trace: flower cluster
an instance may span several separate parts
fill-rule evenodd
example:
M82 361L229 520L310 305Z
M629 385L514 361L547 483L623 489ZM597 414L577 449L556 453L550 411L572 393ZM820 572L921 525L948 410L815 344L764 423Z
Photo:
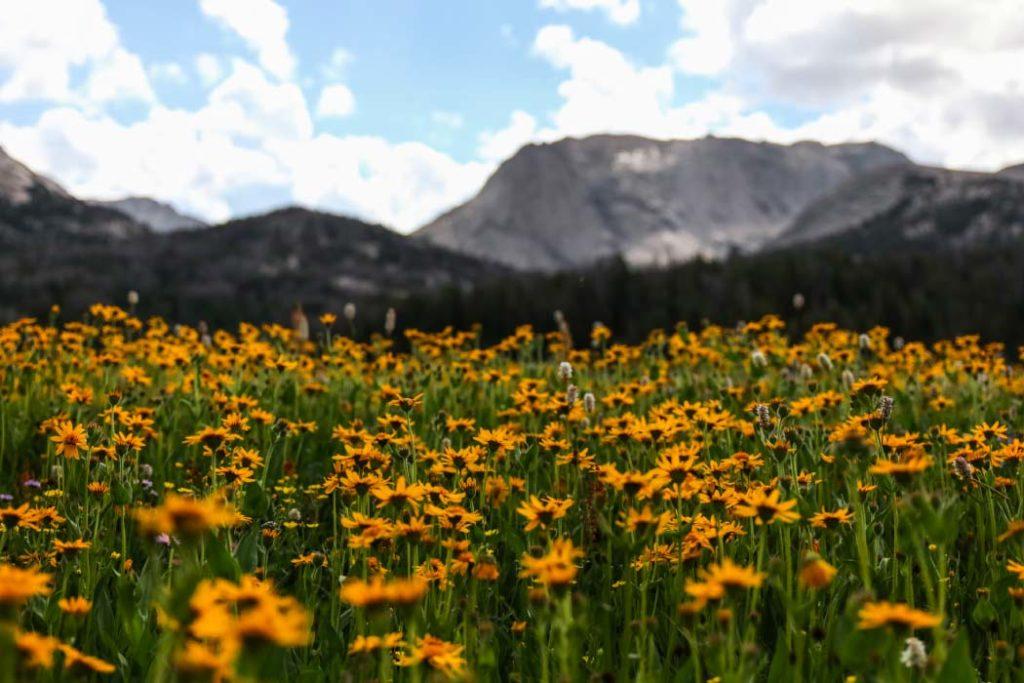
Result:
M823 322L798 336L774 315L733 327L654 331L640 344L618 343L612 328L598 323L579 347L563 315L549 334L525 325L488 347L475 331L395 332L395 313L384 333L356 341L334 328L348 310L299 320L295 327L244 324L229 332L140 319L114 306L94 306L81 322L22 320L0 327L0 668L0 680L52 680L73 675L140 680L657 680L668 672L690 680L959 680L979 668L988 680L1017 680L1024 660L1024 479L1024 369L1000 346L968 336L931 343L890 343L888 330L851 331Z

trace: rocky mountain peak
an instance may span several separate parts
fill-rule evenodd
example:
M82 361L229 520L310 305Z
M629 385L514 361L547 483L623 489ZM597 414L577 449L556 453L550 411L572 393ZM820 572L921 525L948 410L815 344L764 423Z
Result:
M479 257L495 258L520 269L551 270L576 267L617 255L636 265L655 265L688 259L698 255L715 256L733 248L754 249L778 235L803 208L857 173L875 167L910 163L904 155L876 143L857 143L829 146L811 142L783 145L730 138L707 137L691 140L656 140L633 135L598 135L524 147L496 170L477 196L418 230L416 237Z

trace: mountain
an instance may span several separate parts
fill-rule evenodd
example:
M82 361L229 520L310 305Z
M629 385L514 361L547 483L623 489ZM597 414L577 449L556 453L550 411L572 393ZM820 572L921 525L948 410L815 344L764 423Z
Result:
M30 202L34 196L44 193L70 198L69 194L55 181L35 173L22 163L12 158L0 146L0 202L13 206L19 206Z
M494 258L518 269L550 271L578 267L611 256L621 256L634 265L663 264L702 255L721 255L733 248L752 249L778 235L802 209L850 177L877 167L906 164L910 161L898 152L874 143L826 146L812 141L785 145L719 138L662 141L623 135L598 135L525 147L499 166L475 198L449 211L414 233L422 240L481 257Z
M0 147L0 248L9 250L20 244L48 245L56 248L68 240L85 239L118 239L147 233L147 228L119 211L86 203L75 198L54 181L31 171L28 167L9 156Z
M178 212L173 206L147 197L127 197L122 199L105 201L94 200L89 203L119 211L127 216L157 232L168 232L176 230L201 228L206 226L206 223L192 216Z
M873 170L853 178L810 205L795 218L791 226L770 245L774 248L790 248L817 242L828 241L859 252L915 247L938 248L960 248L1008 243L1024 237L1024 167L1011 168L997 173L968 172L913 165Z
M32 171L0 150L0 319L42 314L54 303L74 315L96 301L121 302L128 290L138 291L144 304L141 309L186 322L208 319L211 323L232 324L240 320L287 320L290 307L302 302L308 312L340 311L346 301L355 300L381 309L434 289L446 289L460 295L482 281L506 273L503 267L399 234L384 227L337 215L293 207L208 227L148 198L133 198L117 202L87 202L79 200L51 180Z
M1024 179L1024 163L1004 168L997 173L1000 175Z
M385 306L398 305L412 295L443 288L465 293L478 282L506 272L501 267L405 237L383 227L340 216L296 208L288 208L211 227L168 233L147 232L117 240L74 240L59 244L25 240L14 248L0 250L0 320L41 313L54 302L70 313L80 312L96 301L123 302L128 290L139 292L145 314L160 314L187 323L204 319L214 324L230 325L242 320L287 320L289 309L301 302L308 313L339 312L348 300L364 302L382 318Z

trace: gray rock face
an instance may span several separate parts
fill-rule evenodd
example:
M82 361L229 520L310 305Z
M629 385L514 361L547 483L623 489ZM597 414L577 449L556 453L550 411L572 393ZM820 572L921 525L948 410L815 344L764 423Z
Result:
M156 232L168 232L185 229L193 229L205 227L206 223L194 217L179 212L171 205L146 197L127 197L119 200L103 201L91 201L92 204L117 210L127 215L136 221L147 226Z
M584 265L609 256L620 255L633 265L658 265L684 260L697 255L716 256L734 248L753 250L778 235L802 209L855 174L877 167L910 163L903 154L874 143L827 146L811 142L784 145L715 138L662 141L633 136L602 135L541 145L528 145L500 166L475 198L439 217L415 233L418 238L472 255L496 260L520 269L550 271Z
M54 181L31 171L28 167L11 157L0 146L0 200L14 206L22 205L31 201L33 190L38 189L44 192L69 198L70 196L61 186Z
M1012 168L994 174L953 170L913 165L871 170L842 184L831 193L808 206L770 246L789 247L824 241L841 242L844 247L865 252L897 248L916 244L937 248L959 248L1019 239L1024 232L1024 174Z
M11 248L15 244L43 244L52 242L58 248L62 241L71 238L100 239L121 239L146 233L147 227L121 212L110 208L95 206L77 199L52 180L35 173L0 149L0 248Z

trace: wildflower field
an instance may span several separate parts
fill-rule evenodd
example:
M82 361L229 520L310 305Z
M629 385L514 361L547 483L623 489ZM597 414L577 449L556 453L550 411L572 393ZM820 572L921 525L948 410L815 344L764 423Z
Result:
M965 337L929 345L894 341L885 330L847 331L822 323L794 341L774 316L733 328L655 330L640 346L617 345L612 330L595 324L591 339L573 341L563 323L547 334L524 327L498 345L482 348L475 332L376 334L367 343L351 341L349 320L324 315L309 335L271 324L209 334L97 305L82 322L20 321L0 329L0 682L75 680L344 681L348 680L691 681L1017 681L1024 670L1024 485L1021 480L1024 371L1001 346Z

